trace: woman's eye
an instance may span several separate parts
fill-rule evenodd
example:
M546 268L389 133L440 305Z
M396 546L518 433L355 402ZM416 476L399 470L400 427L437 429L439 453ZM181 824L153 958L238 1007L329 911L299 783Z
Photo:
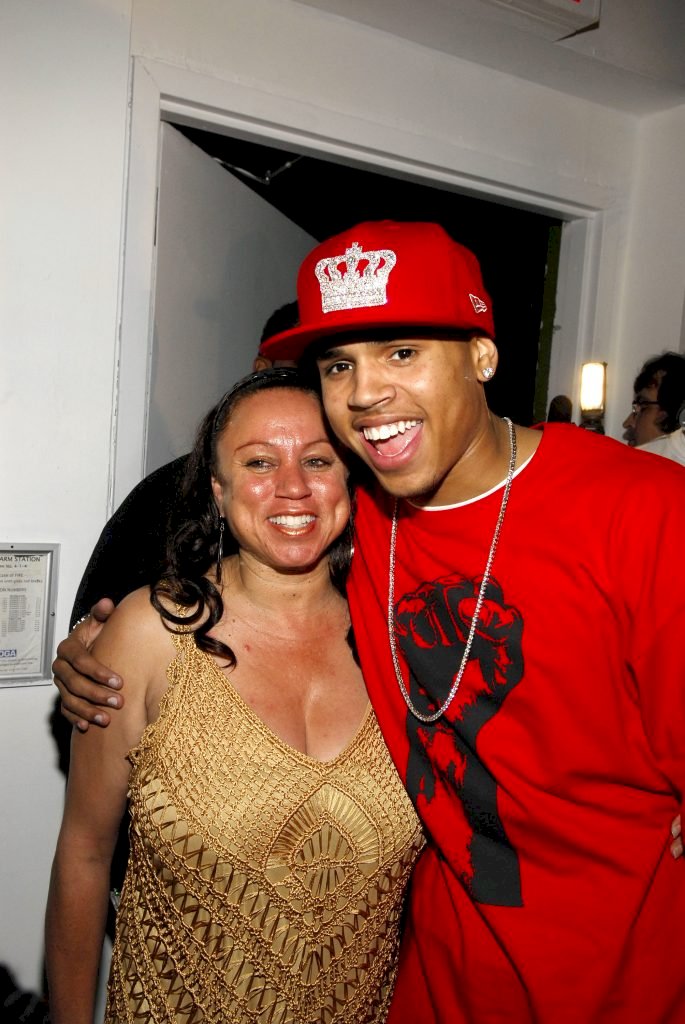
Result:
M271 464L268 460L255 458L247 461L245 464L248 468L259 470L264 470L270 468Z
M307 459L305 465L310 468L315 469L325 468L331 464L331 460L324 457L312 457Z

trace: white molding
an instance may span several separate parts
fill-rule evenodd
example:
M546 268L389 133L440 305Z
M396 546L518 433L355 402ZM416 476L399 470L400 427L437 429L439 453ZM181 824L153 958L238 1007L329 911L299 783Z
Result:
M427 159L416 160L416 133L334 111L227 80L213 78L147 58L133 58L128 178L126 195L119 348L112 450L113 482L111 507L116 507L143 476L149 372L152 343L155 260L154 233L160 150L160 120L176 121L314 154L325 154L355 165L379 167L391 173L555 216L567 222L562 237L558 317L564 342L553 347L550 387L572 393L579 366L592 344L602 240L602 211L611 208L616 198L612 190L595 184L558 175L550 188L550 174L501 159L488 159L488 178L482 175L483 156L443 138L421 136L421 149Z
M113 433L111 504L109 513L117 507L144 474L148 395L154 319L153 308L155 269L155 230L158 172L160 153L160 90L154 78L142 62L133 61L128 178L124 218L122 279L119 348L116 374Z
M481 196L485 195L541 212L552 212L569 220L612 205L616 196L612 189L586 180L558 174L551 192L549 168L541 169L489 154L487 178L482 174L483 154L448 137L421 134L421 148L430 154L430 159L416 160L417 131L347 114L225 79L214 78L144 58L135 59L154 76L160 92L161 116L166 119L250 138L260 137L274 144L341 158L348 162L385 168L408 176L440 182Z
M583 362L603 356L595 350L595 334L598 282L603 233L604 213L597 213L592 216L567 222L562 231L559 272L549 382L549 397L564 393L572 400L576 416L579 409L580 367Z

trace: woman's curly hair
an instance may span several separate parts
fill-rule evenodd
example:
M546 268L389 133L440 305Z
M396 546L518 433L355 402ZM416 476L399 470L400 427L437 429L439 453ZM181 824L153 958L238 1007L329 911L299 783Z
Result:
M208 634L222 618L224 605L220 591L206 573L217 561L220 519L212 491L211 478L218 476L217 444L237 404L253 394L272 389L290 389L313 395L321 403L318 381L310 374L286 367L259 371L242 378L206 415L199 426L194 447L189 457L181 492L181 498L170 532L164 571L151 591L151 602L160 615L166 627L177 634L191 628L198 648L225 659L230 667L236 664L235 654L227 645ZM343 596L351 558L352 542L352 519L329 549L329 565L332 582ZM238 552L237 542L226 525L222 545L224 556ZM177 606L190 610L187 615L178 615L173 609ZM353 486L348 476L348 487L352 496Z

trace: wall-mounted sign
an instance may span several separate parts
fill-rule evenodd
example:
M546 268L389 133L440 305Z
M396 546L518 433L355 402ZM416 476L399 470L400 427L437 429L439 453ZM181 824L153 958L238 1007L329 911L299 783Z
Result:
M59 544L18 544L0 543L0 685L22 685L49 682L51 677L52 646L54 631L55 605Z

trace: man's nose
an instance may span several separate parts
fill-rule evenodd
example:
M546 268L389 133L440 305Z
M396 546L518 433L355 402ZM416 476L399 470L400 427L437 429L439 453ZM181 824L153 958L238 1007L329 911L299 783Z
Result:
M360 363L355 369L352 388L349 401L350 406L361 409L370 409L376 406L381 405L394 396L395 388L385 376L380 368L372 364Z

